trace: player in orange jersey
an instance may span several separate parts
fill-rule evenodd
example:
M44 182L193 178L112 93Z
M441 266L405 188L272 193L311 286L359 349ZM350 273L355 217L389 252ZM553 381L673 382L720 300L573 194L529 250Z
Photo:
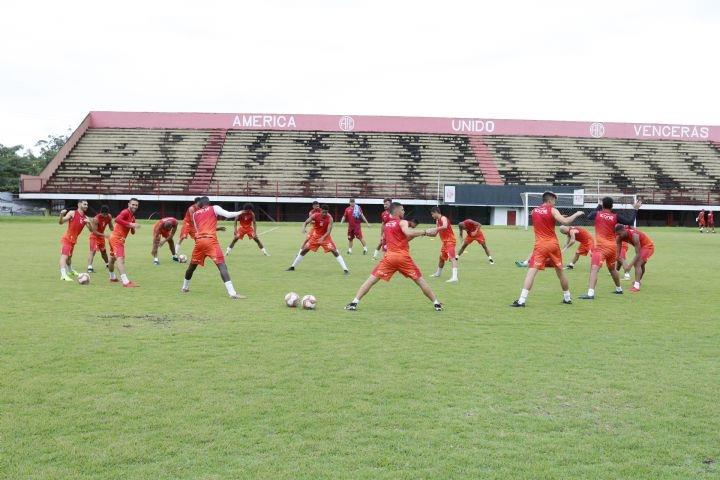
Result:
M562 247L562 252L564 252L577 242L579 245L571 262L567 264L566 269L572 270L581 256L586 256L591 253L594 245L594 241L592 236L589 231L581 227L575 226L568 226L564 225L559 228L561 233L567 236L566 244Z
M77 276L79 273L72 269L72 257L77 240L84 228L87 228L94 234L100 235L91 221L87 218L86 214L88 207L88 202L85 200L79 200L77 204L77 209L69 211L65 209L61 210L58 222L61 225L68 222L67 230L61 239L61 254L59 262L61 280L68 281L72 281L71 276Z
M187 208L183 218L183 223L180 234L178 243L176 247L176 254L179 255L181 250L181 246L185 239L190 238L194 239L194 231L192 223L192 215L194 211L198 208L199 202L200 197L195 197L193 203Z
M481 223L471 219L467 219L458 223L458 227L460 238L463 239L463 232L467 232L462 246L457 254L456 259L458 259L464 252L467 247L473 242L479 243L484 250L490 264L494 264L494 261L486 244L486 240L481 228Z
M153 237L153 241L151 253L154 265L159 265L159 259L157 253L160 247L166 243L168 244L172 256L172 260L178 261L178 258L173 237L177 230L178 222L176 218L172 217L166 217L159 220L154 224L152 233Z
M707 214L707 228L708 230L712 229L712 233L716 233L715 231L714 218L714 214L712 210L709 210Z
M298 254L292 264L286 271L294 271L305 255L310 251L316 252L321 246L326 253L331 252L342 268L345 275L349 273L347 266L343 258L339 253L331 235L333 224L333 219L329 212L329 206L324 203L321 207L321 212L312 214L303 224L303 233L305 233L308 224L312 223L312 229L304 247Z
M341 224L347 221L348 225L348 248L347 253L352 254L353 239L357 238L360 242L363 248L363 255L366 255L368 250L363 235L361 226L363 220L369 227L370 225L363 213L362 208L356 203L354 199L349 199L349 206L345 209L340 222Z
M220 244L217 238L217 217L234 218L240 215L242 211L230 212L217 205L211 205L208 197L199 197L198 208L193 212L192 217L195 239L195 244L189 266L186 271L181 291L185 293L189 292L190 281L198 265L204 266L205 258L210 257L217 266L228 294L231 299L247 298L238 294L235 290L228 271Z
M420 288L427 298L431 300L436 311L442 311L443 307L429 285L425 280L409 253L409 241L420 236L433 236L437 234L437 229L433 228L423 231L410 228L410 222L404 219L404 206L398 202L393 202L389 209L390 217L383 227L384 231L384 237L387 247L387 252L373 270L371 274L358 290L355 297L344 309L352 311L357 310L360 301L379 280L389 281L397 271L414 281Z
M383 206L384 208L380 215L381 223L381 234L379 242L373 254L373 260L377 260L379 253L384 250L384 230L383 226L391 219L390 206L393 200L389 198L385 198L383 201Z
M308 218L312 217L313 215L317 213L321 213L320 203L318 201L314 201L313 200L311 209L308 214ZM299 252L298 250L298 254L303 251L306 247L311 233L307 233L302 243Z
M595 232L595 244L592 252L591 263L587 294L578 297L584 300L593 300L595 296L595 289L600 268L604 262L615 284L614 294L619 295L623 293L617 268L617 253L614 228L619 223L629 225L634 224L638 210L642 204L641 200L635 201L633 213L628 216L621 216L613 211L614 203L612 197L604 197L597 209L588 215L588 220L594 220Z
M139 286L128 279L125 266L125 241L129 233L134 235L140 225L136 222L135 213L139 206L139 201L135 198L131 198L128 203L128 207L115 217L115 227L109 240L111 258L108 266L110 282L118 282L115 272L115 267L116 263L120 274L120 279L124 287L131 288Z
M100 235L93 233L89 235L89 251L87 271L89 273L94 273L93 262L96 252L100 252L107 268L109 261L108 255L106 251L105 230L107 227L111 232L113 229L112 216L109 212L109 207L106 205L102 205L99 213L91 219L95 228Z
M437 233L440 237L442 242L437 271L431 276L440 278L445 262L449 259L452 265L452 276L446 283L454 283L458 282L458 264L456 250L456 238L453 231L451 223L447 217L442 214L439 207L436 206L431 208L431 217L436 220L436 227Z
M631 244L635 247L636 254L630 263L635 269L635 280L630 292L639 292L641 283L646 270L646 265L650 258L654 253L654 244L646 234L640 231L635 228L620 224L617 224L615 228L616 242L616 247L619 252L622 243Z
M705 225L705 212L703 208L698 214L696 218L696 221L698 225L700 233L704 233Z
M563 304L572 304L568 281L565 275L563 268L561 251L555 231L555 222L565 225L571 224L575 219L584 214L581 210L568 217L563 216L554 206L557 200L557 196L553 192L547 191L542 194L543 204L533 209L531 214L535 240L533 252L529 260L528 270L519 299L514 301L511 307L524 307L538 270L543 270L547 267L554 267L563 292Z
M234 226L234 238L226 250L225 255L228 256L231 254L233 248L238 240L242 240L246 236L256 242L261 251L265 256L269 256L269 254L257 235L257 231L256 220L254 212L254 206L250 203L245 203L239 216L235 219Z

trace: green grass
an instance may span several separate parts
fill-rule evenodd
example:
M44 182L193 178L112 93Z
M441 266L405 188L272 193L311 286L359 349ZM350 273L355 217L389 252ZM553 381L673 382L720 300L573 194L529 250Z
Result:
M263 237L272 255L263 258L253 243L241 241L227 260L236 288L249 299L230 301L213 264L197 271L189 295L179 293L184 269L163 255L161 267L151 265L149 224L127 242L129 274L142 287L132 290L109 284L102 267L87 287L58 281L59 239L64 229L51 220L0 220L0 260L0 478L138 479L315 478L701 479L720 478L720 323L716 312L720 235L700 235L689 229L646 229L657 245L640 295L612 296L609 276L602 275L594 302L563 306L555 274L542 272L524 310L506 306L518 295L525 272L512 264L532 247L531 232L508 229L485 230L497 264L490 267L477 244L462 259L458 286L430 279L447 310L437 314L412 282L400 277L378 285L353 313L342 310L374 266L370 256L346 256L352 273L345 279L331 255L309 254L295 273L285 272L301 241L298 225L284 225ZM423 238L412 241L413 255L426 276L433 271L440 242ZM283 295L290 290L318 296L317 311L290 310L283 305ZM586 288L588 264L583 258L578 270L568 273L575 297ZM83 266L88 247L85 233L76 249L75 267ZM377 227L365 231L375 243ZM344 246L341 227L334 238ZM220 235L226 246L230 232Z

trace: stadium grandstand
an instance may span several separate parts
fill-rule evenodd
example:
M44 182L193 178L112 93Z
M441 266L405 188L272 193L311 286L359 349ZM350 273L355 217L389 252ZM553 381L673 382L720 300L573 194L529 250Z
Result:
M54 204L77 198L110 202L137 195L147 207L177 215L195 195L210 194L217 202L254 202L278 219L298 220L313 199L341 206L352 197L367 205L379 205L387 195L417 205L453 202L446 198L446 187L460 185L523 186L530 190L552 186L590 191L634 194L643 197L645 221L666 224L688 223L693 210L720 204L720 127L683 125L401 117L311 115L91 112L73 133L64 147L40 175L21 177L21 199L45 199ZM479 201L472 206L487 209L488 215L501 225L507 218L489 215L492 207ZM522 198L515 194L517 203L506 207L519 208Z

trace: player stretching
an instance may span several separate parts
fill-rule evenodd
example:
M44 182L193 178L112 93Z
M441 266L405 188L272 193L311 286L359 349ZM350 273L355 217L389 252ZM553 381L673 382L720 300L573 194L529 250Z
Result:
M703 208L696 217L696 221L698 225L700 233L704 233L705 225L705 212Z
M173 237L177 229L178 221L173 217L165 217L156 222L153 227L153 241L151 253L154 265L159 265L160 262L157 255L158 250L163 244L167 243L172 255L172 260L178 261L176 250Z
M398 202L393 202L389 209L391 216L383 227L387 251L380 263L376 265L368 279L362 284L351 303L345 306L346 310L357 310L360 301L379 280L389 281L395 272L399 272L406 277L412 279L420 288L427 298L433 302L436 311L442 311L443 307L435 295L430 286L425 280L409 253L409 241L420 236L435 235L438 229L434 228L423 231L415 230L409 226L409 222L404 219L404 207Z
M463 232L468 232L461 247L457 254L456 259L460 257L471 243L475 241L481 245L486 254L490 264L494 264L494 261L488 248L486 245L486 241L483 233L481 229L481 223L471 219L467 219L457 224L461 240L463 237Z
M713 210L709 210L707 216L707 228L708 230L712 229L712 233L715 233L714 216Z
M361 227L361 220L370 226L360 206L356 204L354 199L349 199L349 205L345 210L340 222L342 225L347 219L348 227L348 248L347 253L352 254L353 239L356 238L360 241L363 247L363 255L366 255L368 250L363 235Z
M622 243L631 244L635 247L636 254L631 263L635 268L635 280L630 292L639 292L641 283L645 273L645 267L647 262L654 252L654 244L646 234L634 228L619 224L615 226L616 242L616 246L619 251Z
M92 218L93 225L99 234L93 233L89 235L89 251L87 271L89 273L94 273L93 262L95 254L99 251L105 263L106 268L108 267L109 259L106 251L105 236L104 234L106 226L111 232L113 229L112 216L109 212L109 207L106 205L102 205L99 214Z
M225 255L230 255L234 246L238 240L242 240L246 236L256 242L264 256L269 256L269 254L258 237L257 234L256 220L252 203L245 203L243 209L235 220L234 225L234 230L235 234L232 241L226 250Z
M440 278L445 262L449 259L452 265L452 276L446 283L454 283L458 282L458 263L455 249L456 245L456 239L450 222L447 217L442 215L439 207L436 206L431 208L431 217L436 220L436 230L441 239L442 243L437 271L431 276Z
M86 212L88 208L88 203L85 199L77 202L77 209L69 211L65 209L61 210L58 222L60 224L69 223L66 232L61 239L61 254L59 262L61 280L68 281L72 281L71 276L77 276L78 273L72 269L72 255L79 236L86 226L94 234L99 234L95 228L92 222L87 219Z
M131 198L128 203L128 207L121 212L115 219L115 227L109 240L111 258L108 266L110 282L118 282L115 272L115 263L120 273L120 279L124 287L131 288L139 286L128 279L125 266L125 241L129 233L134 235L136 230L141 226L136 221L134 214L137 210L139 206L139 201L135 198Z
M184 240L189 237L194 240L194 228L192 222L192 215L197 208L198 208L200 197L195 197L194 201L186 210L183 220L183 224L176 249L176 254L179 255L180 254L181 246Z
M312 202L312 207L308 214L308 218L312 217L315 213L321 213L320 203L317 201ZM298 252L298 254L304 250L310 237L310 236L309 232L305 237Z
M305 255L310 251L316 252L321 246L326 253L331 252L337 260L346 276L349 272L343 258L339 253L330 234L331 234L333 223L333 217L328 213L329 207L325 203L321 207L321 212L312 214L303 224L303 235L306 231L306 227L310 222L314 225L303 248L298 254L292 264L286 271L294 271Z
M595 230L595 244L592 254L587 295L581 295L579 299L590 300L595 299L595 289L600 268L605 263L615 285L614 293L619 295L623 293L617 268L617 253L615 238L615 226L619 223L629 225L634 224L638 210L642 204L641 200L637 200L633 206L633 213L628 217L623 217L613 212L613 199L605 196L597 209L588 215L588 220L594 220Z
M235 218L242 212L229 212L217 205L211 205L208 197L199 197L198 208L193 212L192 217L195 239L195 244L189 266L186 271L181 291L185 293L189 292L190 281L198 265L204 266L205 258L210 257L216 265L226 288L228 294L231 299L241 299L246 297L237 293L234 288L228 271L220 244L217 238L217 217Z
M390 208L392 201L390 198L385 198L383 201L384 209L381 213L380 217L381 219L381 234L380 239L378 245L375 250L373 256L373 260L377 260L380 251L384 250L384 230L383 226L389 221L391 217Z
M563 304L572 304L568 281L563 270L562 255L555 231L555 221L567 226L571 224L575 219L584 214L581 210L568 217L563 216L554 206L557 200L557 196L553 192L545 191L542 196L543 204L533 209L531 215L535 239L534 249L529 261L529 267L519 299L514 301L510 307L525 307L526 300L531 289L536 275L539 270L544 270L546 266L552 266L555 270L563 292Z
M575 243L579 242L580 244L576 251L573 259L566 267L566 269L572 270L581 256L587 256L592 250L594 246L594 242L591 234L585 228L574 226L566 226L564 225L559 228L560 232L567 236L567 241L561 251L564 252Z

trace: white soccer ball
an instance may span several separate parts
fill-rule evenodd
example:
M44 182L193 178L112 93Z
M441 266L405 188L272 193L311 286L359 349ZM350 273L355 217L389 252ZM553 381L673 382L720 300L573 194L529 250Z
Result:
M178 259L179 263L187 263L188 259L186 255L182 254L180 254L179 256L178 254Z
M86 285L90 283L90 275L86 273L80 273L77 277L77 282L82 285Z
M302 299L301 303L303 308L304 309L308 310L315 309L316 307L316 298L312 295L305 295Z
M289 292L285 297L285 302L287 306L292 308L297 307L299 302L300 298L298 294L294 292Z

